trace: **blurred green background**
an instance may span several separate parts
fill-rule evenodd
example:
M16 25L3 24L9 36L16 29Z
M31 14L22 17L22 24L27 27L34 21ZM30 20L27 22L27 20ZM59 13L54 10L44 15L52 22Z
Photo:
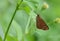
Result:
M12 23L7 35L6 41L60 41L60 24L57 20L58 23L56 23L53 21L57 19L55 18L60 18L60 0L23 0L23 1L20 5L18 10L17 11ZM17 3L18 3L22 0L0 0L0 41L3 41L5 33L10 22L12 17L17 5ZM39 29L36 27L36 14L38 14L34 12L38 12L39 14L43 19L45 21L49 28L49 30L45 30L47 31ZM41 10L42 7L44 3L45 2L48 4L49 8L42 11Z

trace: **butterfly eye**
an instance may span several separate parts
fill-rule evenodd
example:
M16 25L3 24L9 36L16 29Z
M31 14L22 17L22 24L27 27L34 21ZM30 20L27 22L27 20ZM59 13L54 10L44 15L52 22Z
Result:
M38 29L47 30L49 29L45 22L43 20L39 15L37 15L36 20L36 25Z

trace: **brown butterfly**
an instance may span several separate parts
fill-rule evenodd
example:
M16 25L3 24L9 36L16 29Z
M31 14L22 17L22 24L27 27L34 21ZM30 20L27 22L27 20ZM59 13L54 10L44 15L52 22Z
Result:
M49 29L45 22L43 20L39 15L37 15L36 20L36 25L38 29L47 30Z

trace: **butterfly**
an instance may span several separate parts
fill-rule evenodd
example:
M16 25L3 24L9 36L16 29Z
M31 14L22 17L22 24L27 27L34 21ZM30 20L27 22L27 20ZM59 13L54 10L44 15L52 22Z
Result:
M47 25L41 17L37 14L36 19L36 25L38 29L47 30L49 29Z

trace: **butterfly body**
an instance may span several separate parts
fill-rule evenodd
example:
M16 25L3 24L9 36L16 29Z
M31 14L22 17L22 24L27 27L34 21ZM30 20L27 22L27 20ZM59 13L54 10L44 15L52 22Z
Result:
M43 20L39 15L37 15L36 20L36 25L38 29L47 30L49 29L45 22Z

